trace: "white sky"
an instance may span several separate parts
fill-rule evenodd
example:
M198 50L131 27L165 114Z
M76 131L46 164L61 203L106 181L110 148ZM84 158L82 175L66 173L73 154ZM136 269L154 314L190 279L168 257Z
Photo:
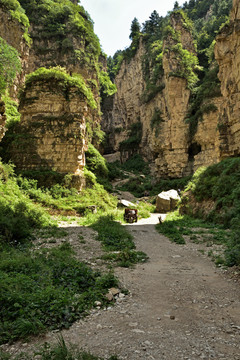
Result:
M81 4L90 15L94 23L94 28L95 32L99 38L103 51L108 55L113 55L118 50L122 50L130 45L129 37L132 20L136 17L141 24L146 21L154 10L158 12L160 16L165 16L167 12L172 10L174 6L175 0L79 0ZM179 5L181 5L187 0L178 0Z

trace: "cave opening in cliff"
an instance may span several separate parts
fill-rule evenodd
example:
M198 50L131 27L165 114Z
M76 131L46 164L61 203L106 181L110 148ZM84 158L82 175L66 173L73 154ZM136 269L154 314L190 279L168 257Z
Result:
M189 158L188 156L189 161L193 161L195 156L200 153L202 149L201 150L201 145L195 142L191 144L188 149L188 154Z

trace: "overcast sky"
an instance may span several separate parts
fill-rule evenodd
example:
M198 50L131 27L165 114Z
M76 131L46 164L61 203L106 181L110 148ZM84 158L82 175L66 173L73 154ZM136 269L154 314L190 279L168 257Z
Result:
M113 55L118 50L122 50L130 45L129 37L132 20L136 17L141 24L146 21L154 10L158 12L160 16L165 16L167 12L173 9L175 0L80 0L80 2L91 17L94 22L94 28L95 32L99 38L104 52L108 55ZM187 0L178 0L179 5L181 5Z

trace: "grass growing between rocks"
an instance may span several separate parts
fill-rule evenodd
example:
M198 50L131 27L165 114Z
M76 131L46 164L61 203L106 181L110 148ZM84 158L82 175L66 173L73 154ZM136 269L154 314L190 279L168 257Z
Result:
M104 296L111 287L119 285L117 280L111 272L104 274L94 271L85 264L76 260L72 249L68 242L62 245L52 249L44 249L34 252L27 248L16 249L11 247L2 247L0 255L0 286L1 290L0 299L0 343L3 343L21 338L25 338L31 335L36 335L49 329L64 328L69 328L71 324L85 314L90 308L94 307L94 301L101 301L103 305L107 301Z
M136 247L133 241L133 236L118 222L114 220L113 216L109 215L98 218L97 222L91 226L95 230L98 232L97 240L101 241L104 249L108 253L102 257L104 259L115 263L119 266L125 267L129 267L139 262L144 262L147 260L147 256L145 253L135 250Z
M63 338L64 337L59 337L57 345L50 345L49 343L45 343L42 347L37 350L31 355L23 352L18 355L14 356L0 351L0 360L31 360L35 359L42 360L104 360L101 357L95 356L88 352L82 351L76 348L76 346L71 345L67 346ZM106 360L118 360L118 356L112 355Z

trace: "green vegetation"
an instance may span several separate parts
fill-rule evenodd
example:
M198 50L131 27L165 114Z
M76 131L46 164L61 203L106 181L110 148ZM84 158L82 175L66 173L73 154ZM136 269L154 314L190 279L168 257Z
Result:
M143 262L147 260L147 256L142 252L135 251L135 245L133 241L133 236L118 222L114 221L113 216L101 216L96 223L92 224L92 228L98 232L98 236L97 239L102 242L105 251L114 252L103 256L103 260L112 260L116 262L120 266L124 267L128 267L138 262Z
M196 235L200 233L198 228L205 228L205 237L202 238L209 244L223 244L225 249L224 256L217 256L215 259L218 264L224 264L228 266L240 265L240 232L239 228L240 214L240 158L229 158L217 164L204 168L198 169L191 180L186 187L180 205L180 212L188 215L181 215L177 212L169 215L164 223L157 226L158 231L164 234L174 241L181 244L185 244L184 235L192 236L192 240L197 239Z
M0 37L0 95L4 95L7 88L7 87L11 86L16 76L21 70L21 63L19 57L19 55L16 49L9 45L8 45L6 41Z
M116 85L112 83L107 72L101 71L99 75L99 79L101 88L101 98L103 99L107 96L112 96L117 90Z
M35 205L29 198L28 196L23 193L17 183L16 179L13 175L13 167L9 165L4 165L0 162L0 191L2 195L0 198L0 244L5 243L16 244L25 242L27 238L31 235L33 229L43 227L53 226L53 222L50 217L39 205Z
M201 85L196 89L194 93L192 93L190 107L185 121L189 123L189 132L190 138L194 138L193 137L197 130L198 122L203 119L203 115L217 110L216 106L210 101L216 97L221 96L220 86L220 82L217 75L218 73L218 65L214 65L216 66L206 71L206 73L202 81Z
M90 67L94 67L94 62L98 61L98 58L101 52L99 41L93 30L93 22L82 6L74 4L69 0L40 0L36 2L29 0L19 0L20 4L25 10L31 23L38 25L38 32L32 34L33 40L36 39L46 40L53 39L58 46L60 52L72 52L72 62L78 58L78 53L74 54L73 37L81 37L84 41L84 51L82 59L82 62ZM56 61L53 57L53 64Z
M90 88L88 88L83 78L80 74L73 74L72 76L68 74L64 68L58 66L48 69L43 67L38 69L32 73L27 76L25 84L26 90L34 82L48 82L49 84L53 84L55 90L55 87L56 82L58 85L66 95L67 98L69 95L68 93L71 87L75 87L78 88L79 92L83 94L86 98L91 108L95 109L97 106Z
M8 11L13 19L15 19L23 25L24 29L24 38L29 45L31 44L31 39L30 39L28 31L30 26L28 17L26 15L24 10L21 6L18 0L0 0L0 4L2 4L4 9L5 8Z
M170 73L171 76L175 76L184 78L187 80L188 88L192 90L198 81L198 76L197 76L195 71L198 69L199 70L198 62L198 58L190 52L188 50L184 49L182 44L179 42L166 51L170 51L174 52L178 67L177 71Z
M57 344L52 345L46 342L45 342L43 346L36 350L33 355L28 354L23 352L18 355L11 355L0 351L0 356L1 360L32 360L32 356L36 357L40 360L102 360L104 359L93 355L88 352L81 351L75 346L71 345L71 344L67 346L63 337L59 336ZM117 356L113 355L106 360L118 360Z
M102 301L103 307L106 302L104 295L110 287L117 286L117 281L112 273L101 274L92 270L84 264L77 261L69 243L65 242L60 247L38 250L34 249L34 233L38 228L38 234L44 238L66 236L65 232L58 229L48 213L69 211L70 213L81 214L86 212L86 216L83 220L94 223L101 214L116 209L116 200L107 193L101 185L97 184L94 175L92 174L94 182L91 188L87 188L79 194L75 189L70 189L59 184L54 185L49 188L38 188L36 180L14 175L12 166L1 164L0 169L0 191L2 195L0 199L0 274L1 284L0 309L0 344L44 332L48 329L67 328L77 319L85 314L87 310L94 306L95 300ZM88 209L91 204L97 205L98 212L97 216ZM124 241L123 250L127 250Z
M70 245L66 243L57 248L31 252L27 249L22 250L7 248L1 251L1 263L0 267L1 277L1 294L0 298L1 308L1 320L0 343L3 343L43 332L47 328L67 328L86 311L94 306L96 300L107 303L104 296L110 287L117 286L117 279L110 273L103 275L90 269L87 265L79 262L73 257L73 253Z
M129 178L128 182L122 185L117 188L122 191L127 191L131 192L134 196L139 197L145 196L145 192L148 192L150 196L156 195L163 191L166 191L174 188L177 189L183 190L188 183L192 176L185 177L180 179L162 179L156 182L154 182L150 173L150 170L147 162L145 162L140 154L135 154L126 161L125 163L121 164L119 162L108 164L109 172L109 178L112 180L117 178L120 179ZM148 210L151 212L154 210L150 209Z
M240 192L240 158L229 158L217 164L210 166L207 168L199 168L196 172L186 188L186 192L191 190L191 192L198 203L208 200L212 201L215 203L213 210L208 213L206 217L207 220L222 224L226 227L237 228L239 224L240 212L240 202L239 198ZM186 211L195 213L195 209L189 205L189 209Z
M1 97L5 104L5 113L7 118L6 125L6 126L8 129L15 125L15 124L20 122L20 114L18 111L18 106L17 102L11 99L9 95L5 95Z
M108 177L108 169L106 161L101 155L97 149L91 144L89 144L87 152L85 153L86 157L86 169L87 169L92 172L96 176L97 180L97 182L105 186L109 189L111 189L110 182L109 184Z

